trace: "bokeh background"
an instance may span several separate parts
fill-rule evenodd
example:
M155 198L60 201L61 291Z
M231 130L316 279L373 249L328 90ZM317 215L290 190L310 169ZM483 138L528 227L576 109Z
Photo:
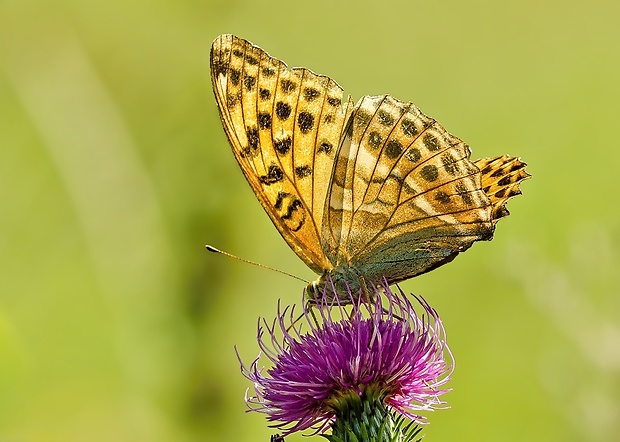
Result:
M412 101L473 147L473 158L509 153L524 158L533 177L522 186L525 195L510 201L511 216L500 222L493 242L479 244L447 266L402 284L404 290L425 296L442 315L457 365L448 400L452 408L431 413L425 441L616 441L620 432L620 227L618 122L620 118L620 3L608 1L357 1L155 1L1 0L0 5L0 440L4 442L59 441L267 441L271 433L262 414L245 414L244 392L250 385L240 374L234 344L247 362L256 356L256 318L274 314L278 297L288 304L301 300L302 282L205 252L206 243L309 279L314 277L279 237L240 173L221 127L209 79L209 47L219 33L236 33L290 63L332 76L357 100L361 95L387 93ZM300 434L286 441L305 440Z

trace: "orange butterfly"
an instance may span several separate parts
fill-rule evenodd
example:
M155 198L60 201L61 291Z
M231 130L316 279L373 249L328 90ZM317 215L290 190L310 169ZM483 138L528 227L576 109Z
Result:
M356 293L378 283L384 278L391 284L429 271L452 260L476 240L491 240L497 220L509 214L505 206L509 198L520 194L519 183L530 176L519 159L507 156L471 161L469 147L414 105L388 96L364 96L355 105L350 97L343 98L343 89L332 79L303 68L288 69L286 64L245 40L232 35L221 35L214 41L211 52L211 71L214 90L224 129L243 173L272 221L290 247L320 277L307 288L322 290L329 279L336 289L334 295L342 302L351 302L347 288Z

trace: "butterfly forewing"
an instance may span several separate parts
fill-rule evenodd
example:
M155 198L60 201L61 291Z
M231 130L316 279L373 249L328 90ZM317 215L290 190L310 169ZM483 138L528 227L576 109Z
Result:
M343 90L328 77L317 75L306 69L287 69L286 65L245 40L229 35L221 35L213 44L211 54L211 67L214 89L223 124L240 167L266 211L288 244L308 266L319 274L332 267L320 247L320 235L316 220L322 219L327 187L327 181L346 118L352 106L350 99L342 106Z
M484 192L490 199L492 206L492 221L494 224L500 219L508 215L509 213L505 206L508 200L513 197L521 194L519 187L520 182L531 176L525 171L526 164L519 159L506 155L493 158L479 159L475 163L480 170L482 186Z

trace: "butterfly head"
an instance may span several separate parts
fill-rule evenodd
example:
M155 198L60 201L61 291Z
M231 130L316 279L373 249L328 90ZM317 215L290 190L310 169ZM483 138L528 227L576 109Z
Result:
M346 267L338 267L334 269L326 271L318 278L306 287L306 295L307 301L311 304L315 304L319 302L327 304L332 304L347 305L357 301L360 296L368 300L373 300L375 291L372 284L367 281L351 267Z

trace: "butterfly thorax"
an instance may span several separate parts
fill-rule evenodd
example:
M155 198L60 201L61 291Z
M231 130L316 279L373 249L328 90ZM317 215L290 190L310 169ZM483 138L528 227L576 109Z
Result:
M342 305L350 304L361 296L372 301L374 292L372 282L368 281L352 267L348 266L337 266L336 268L325 271L322 275L306 287L306 297L310 303L315 303L317 298L329 303L336 302Z

